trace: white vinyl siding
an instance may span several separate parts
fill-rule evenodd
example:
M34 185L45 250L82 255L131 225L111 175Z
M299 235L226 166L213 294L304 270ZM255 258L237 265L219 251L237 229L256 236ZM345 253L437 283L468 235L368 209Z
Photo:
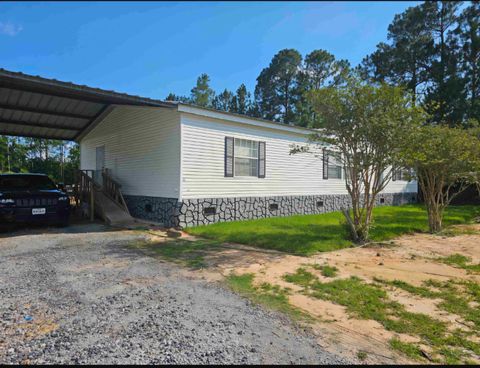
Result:
M317 157L312 154L300 154L290 155L291 144L301 144L307 141L307 135L254 126L183 113L181 118L182 124L182 198L188 199L195 198L294 195L305 195L319 193L344 193L344 183L332 181L328 183L322 179L321 155ZM224 177L224 147L225 137L231 137L259 142L265 142L266 150L265 165L266 177L244 176Z
M308 140L307 131L288 126L259 122L242 117L234 117L237 121L191 113L179 112L175 109L126 106L117 106L105 119L81 140L81 169L96 169L96 147L105 146L104 164L121 184L123 194L184 199L230 197L265 196L285 196L327 194L347 194L344 179L324 180L322 166L322 150L315 150L314 154L304 153L290 155L292 144L305 144ZM251 141L265 148L266 156L261 158L260 165L254 164L254 149L250 148L237 157L250 160L249 171L253 176L234 175L230 177L225 177L225 137L241 140ZM389 183L385 192L417 192L417 182L395 181ZM265 164L265 178L262 172L254 172ZM226 114L207 113L220 117Z
M114 177L121 183L123 194L175 198L179 198L180 186L180 120L179 113L172 109L125 106L118 106L97 126L81 140L81 169L96 169L96 147L105 146L105 167L111 170Z
M187 199L202 198L297 195L334 194L347 194L344 179L324 180L322 170L322 151L314 149L315 153L290 154L291 144L300 144L308 142L308 135L250 125L186 113L181 113L182 157L181 198ZM225 161L225 137L265 142L266 148L265 166L266 170L266 177L243 176L225 177L224 173ZM417 192L416 182L394 182L389 184L384 192Z

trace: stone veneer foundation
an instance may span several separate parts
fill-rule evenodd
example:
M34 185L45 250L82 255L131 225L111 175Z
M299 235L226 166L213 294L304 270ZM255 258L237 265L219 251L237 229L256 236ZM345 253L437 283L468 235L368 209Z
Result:
M317 214L335 211L350 206L350 199L348 195L324 195L253 197L218 198L187 199L182 201L174 198L168 198L124 195L125 200L132 216L139 218L161 223L168 227L178 227L182 228L221 222L285 216L304 214ZM417 193L387 193L380 195L377 199L377 205L399 205L417 202Z

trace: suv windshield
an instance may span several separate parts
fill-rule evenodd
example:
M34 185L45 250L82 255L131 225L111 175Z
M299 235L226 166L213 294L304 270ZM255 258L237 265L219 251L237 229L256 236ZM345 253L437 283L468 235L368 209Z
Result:
M35 175L8 175L4 176L0 176L0 191L10 191L33 190L50 190L57 189L55 185L47 176Z

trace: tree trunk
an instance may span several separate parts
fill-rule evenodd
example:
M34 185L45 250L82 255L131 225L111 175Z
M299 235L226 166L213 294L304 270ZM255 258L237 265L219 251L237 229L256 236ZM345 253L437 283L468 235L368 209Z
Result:
M443 210L436 204L433 203L428 206L427 207L429 226L429 231L432 233L437 233L441 231L442 229L442 218Z
M355 243L359 243L360 241L359 236L358 238L357 228L354 222L351 217L348 209L342 209L342 213L343 213L346 219L351 231L353 239Z

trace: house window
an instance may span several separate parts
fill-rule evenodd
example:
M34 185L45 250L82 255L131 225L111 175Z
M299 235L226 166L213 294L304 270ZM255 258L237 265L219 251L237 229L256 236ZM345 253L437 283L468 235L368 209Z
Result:
M328 178L337 179L342 179L342 176L343 166L339 157L338 153L333 152L329 151L328 154Z
M392 176L393 181L398 181L396 180L403 181L410 181L411 179L411 174L409 170L405 169L395 169Z
M258 142L244 139L235 138L234 145L234 170L235 176L251 176L258 177Z

